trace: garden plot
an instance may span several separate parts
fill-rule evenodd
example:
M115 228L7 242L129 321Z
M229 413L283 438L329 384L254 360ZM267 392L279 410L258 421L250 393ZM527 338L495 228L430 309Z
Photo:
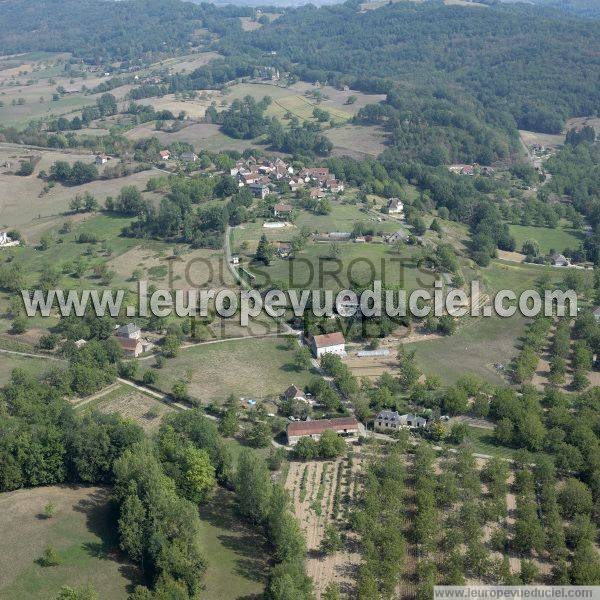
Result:
M307 570L314 582L317 595L320 598L328 584L334 582L338 584L343 594L352 597L355 593L355 577L360 558L357 548L358 542L355 535L349 534L345 540L343 549L330 555L325 555L321 552L320 547L327 526L338 526L346 520L348 508L355 500L358 490L357 477L361 467L361 456L359 453L332 461L291 462L285 486L292 496L295 515L298 520L307 540L308 553Z

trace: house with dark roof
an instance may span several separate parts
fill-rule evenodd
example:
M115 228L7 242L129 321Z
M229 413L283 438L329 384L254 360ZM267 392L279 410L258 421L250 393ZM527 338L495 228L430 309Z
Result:
M385 432L402 429L413 429L422 428L427 425L427 420L414 414L408 414L400 415L397 411L387 410L383 410L377 414L374 420L374 427L376 431Z
M287 428L287 436L288 444L293 446L296 445L301 438L308 437L315 440L319 439L324 431L330 430L344 437L351 439L357 439L359 431L359 422L353 417L341 417L343 418L328 419L309 421L299 421L290 423Z
M141 334L141 328L134 323L128 323L128 324L118 327L116 331L116 336L121 338L134 339L140 340Z
M283 394L283 397L287 400L293 400L306 401L306 394L299 388L293 384L287 388Z
M398 198L389 198L387 205L387 212L390 214L399 214L403 213L404 205L402 201Z

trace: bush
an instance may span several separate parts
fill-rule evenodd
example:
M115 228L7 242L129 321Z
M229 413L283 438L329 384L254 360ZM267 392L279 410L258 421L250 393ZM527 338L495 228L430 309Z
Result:
M39 561L41 565L45 567L56 566L61 564L62 560L60 556L54 547L48 546L44 551L43 555Z

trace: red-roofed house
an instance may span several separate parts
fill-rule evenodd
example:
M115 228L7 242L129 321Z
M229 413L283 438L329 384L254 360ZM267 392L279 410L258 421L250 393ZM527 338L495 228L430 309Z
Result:
M141 341L138 339L133 339L122 337L116 337L114 338L122 349L124 353L127 357L137 358L143 351L143 347Z
M312 421L300 421L290 423L287 428L287 436L288 444L294 446L302 437L309 437L313 439L318 440L324 431L329 430L351 439L356 439L359 432L359 422L353 417L342 417L342 418L318 420Z
M335 332L333 333L313 336L309 339L309 343L312 353L316 358L320 358L323 354L330 353L342 356L346 355L345 348L345 340L343 334L340 332Z
M275 217L282 216L288 216L293 210L293 206L289 204L278 203L280 204L275 204L273 208L273 212Z
M169 150L163 150L159 152L159 154L162 160L168 160L171 158L171 154Z

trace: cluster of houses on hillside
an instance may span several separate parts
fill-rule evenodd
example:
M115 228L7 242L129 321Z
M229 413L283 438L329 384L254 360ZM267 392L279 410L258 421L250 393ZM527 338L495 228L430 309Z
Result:
M173 155L169 150L165 149L159 152L159 157L161 161L168 161L174 159L178 159L184 162L190 162L194 163L199 159L198 155L191 151L183 152L177 156Z
M302 188L308 188L311 198L322 198L327 193L338 193L344 191L344 184L335 177L327 167L304 168L298 173L294 174L294 168L281 158L277 158L273 160L265 158L258 159L251 157L244 160L239 160L230 171L230 175L237 178L240 187L248 186L255 196L263 198L271 191L271 184L282 181L287 182L291 191L295 192ZM292 208L288 210L275 210L275 216L283 216L290 213Z
M487 166L482 166L476 163L472 164L458 164L449 166L448 169L452 172L462 175L472 177L478 174L486 176L490 176L494 174L495 170L491 167Z

